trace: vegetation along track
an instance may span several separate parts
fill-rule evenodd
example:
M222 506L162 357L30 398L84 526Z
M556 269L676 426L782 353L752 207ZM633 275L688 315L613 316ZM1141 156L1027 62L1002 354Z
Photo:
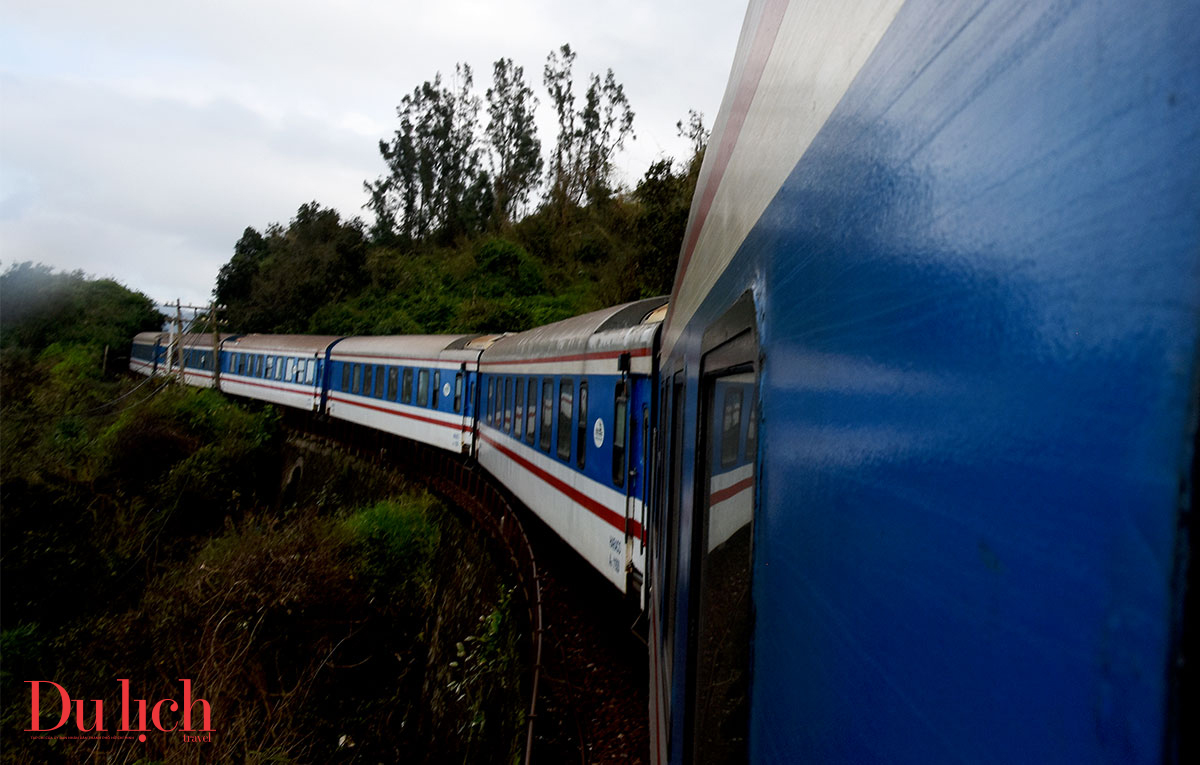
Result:
M525 762L637 763L648 761L646 648L628 628L636 615L617 592L477 465L441 450L349 423L325 421L288 411L284 421L298 447L315 442L356 453L364 459L381 460L410 479L418 479L471 517L503 550L527 603L529 690Z

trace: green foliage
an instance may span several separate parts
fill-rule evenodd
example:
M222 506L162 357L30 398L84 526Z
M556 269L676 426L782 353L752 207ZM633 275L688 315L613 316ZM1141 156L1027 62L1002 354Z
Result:
M523 297L539 293L544 285L540 267L522 247L510 241L497 238L485 240L477 247L475 256L476 268L471 277L471 282L480 295L488 297L514 296Z
M388 171L367 187L376 220L367 243L360 223L352 221L353 258L328 258L328 268L297 256L299 226L318 211L336 221L336 213L304 207L286 231L274 224L264 237L247 228L218 281L217 299L228 305L228 330L352 335L421 334L519 331L618 303L669 293L708 134L695 111L677 125L692 144L693 156L679 168L669 157L652 164L633 191L613 187L613 159L633 133L633 110L611 70L589 76L587 89L577 104L573 67L577 54L566 44L548 56L542 78L558 121L558 137L545 163L530 114L537 103L520 67L507 58L495 62L492 86L486 92L488 122L479 141L478 110L484 102L472 93L470 69L458 66L453 89L438 76L405 96L397 110L400 125L390 140L379 144ZM517 213L534 189L544 167L549 185L541 205L518 220ZM482 170L485 148L490 175Z
M503 58L495 62L493 72L493 86L486 91L489 119L485 132L492 151L489 156L493 181L494 223L502 228L511 221L517 208L525 203L538 182L543 168L543 161L534 116L538 103L532 91L525 82L523 68L513 64L511 59Z
M92 280L81 272L55 273L51 267L24 262L10 266L0 277L0 348L6 353L25 351L37 354L52 343L84 345L102 352L107 345L114 354L127 349L131 338L139 332L157 329L164 320L147 296L131 291L109 279Z
M480 167L480 150L475 139L480 99L472 93L473 76L469 66L460 63L455 70L456 90L443 85L440 73L404 97L396 110L400 125L390 142L380 141L379 149L388 167L388 173L365 187L371 197L369 205L376 214L376 239L388 243L396 238L409 242L429 238L451 242L455 236L481 231L491 213L493 204L490 181Z
M249 227L238 242L233 259L221 269L215 293L216 300L225 306L227 322L241 331L276 333L298 333L307 331L309 315L314 307L356 294L367 284L367 243L362 221L355 219L344 223L335 210L321 208L317 202L301 205L288 227L270 226L265 238Z
M433 557L438 545L439 537L435 514L437 502L429 493L417 493L405 497L384 500L356 512L345 520L344 525L350 536L361 548L362 572L374 589L394 590L399 587L415 586L421 594L427 595Z

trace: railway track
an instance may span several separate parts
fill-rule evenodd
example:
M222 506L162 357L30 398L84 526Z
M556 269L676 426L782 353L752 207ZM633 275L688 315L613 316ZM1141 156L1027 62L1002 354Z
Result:
M529 640L527 664L529 670L525 762L636 763L649 762L646 648L630 628L636 614L613 588L477 465L453 454L388 434L343 422L323 421L284 409L284 425L294 436L377 462L384 461L407 478L417 480L471 517L502 549L525 598Z

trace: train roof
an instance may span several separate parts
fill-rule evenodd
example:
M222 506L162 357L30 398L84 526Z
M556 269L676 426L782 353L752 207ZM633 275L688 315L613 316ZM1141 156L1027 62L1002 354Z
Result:
M442 360L475 360L495 336L472 334L442 335L407 335L347 337L332 349L331 358L353 357L379 360L383 362L414 362Z
M283 353L297 353L310 354L323 353L331 344L341 339L341 336L289 335L251 334L233 338L222 347L228 351L262 352L267 351Z
M140 332L134 337L132 342L135 344L148 344L152 345L161 342L165 344L168 337L168 333L157 331Z
M664 315L668 298L664 296L632 302L566 319L555 323L500 338L486 352L484 357L487 363L536 359L581 360L574 357L600 352L651 349Z
M211 333L189 333L183 335L181 339L182 346L186 348L201 348L212 349L214 338ZM237 334L223 333L218 336L220 344L237 337Z

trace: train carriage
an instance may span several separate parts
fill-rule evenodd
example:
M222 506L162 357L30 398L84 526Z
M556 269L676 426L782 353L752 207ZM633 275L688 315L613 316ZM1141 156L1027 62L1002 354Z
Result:
M131 371L148 376L153 376L165 374L167 348L169 343L169 333L157 332L143 332L136 335L132 342L129 367Z
M385 431L459 453L471 453L474 447L475 387L480 355L495 337L488 335L429 335L415 336L350 337L331 349L327 411L329 416Z
M179 358L182 354L182 379L184 383L199 387L215 387L217 383L216 371L220 348L223 343L238 336L230 334L220 334L216 336L210 333L189 333L183 335L181 339L170 345L166 352L166 373L171 374L179 373Z
M662 341L660 487L651 521L652 754L656 762L1173 762L1196 754L1196 656L1184 656L1186 618L1195 619L1194 481L1200 305L1200 8L1195 2L1025 3L868 2L756 0L750 4L728 86L699 177Z
M483 354L480 379L479 462L583 557L620 590L640 597L644 572L645 511L649 481L645 467L653 418L654 356L666 298L656 298L605 309L502 338Z
M227 393L309 411L319 411L323 402L325 365L329 348L342 338L335 336L279 335L251 334L226 341L222 346L220 374L220 389Z

